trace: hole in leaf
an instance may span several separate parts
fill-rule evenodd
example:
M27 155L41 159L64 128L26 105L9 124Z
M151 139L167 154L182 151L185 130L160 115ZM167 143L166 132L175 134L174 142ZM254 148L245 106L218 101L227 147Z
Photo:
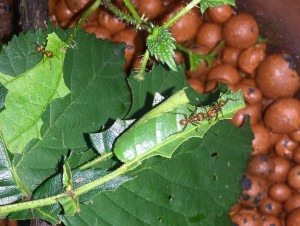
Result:
M162 223L164 222L164 219L161 217L159 217L159 222Z
M216 181L217 179L217 175L213 174L213 181Z
M172 201L174 197L171 193L168 197L168 200L171 201Z
M211 155L211 157L215 158L216 157L218 156L218 152L214 151Z

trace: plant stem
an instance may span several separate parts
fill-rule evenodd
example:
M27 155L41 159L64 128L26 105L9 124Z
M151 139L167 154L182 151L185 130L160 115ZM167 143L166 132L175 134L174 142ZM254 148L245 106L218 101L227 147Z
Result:
M187 13L199 3L202 1L200 0L194 0L191 2L178 12L176 13L174 17L173 17L164 24L163 27L167 29L167 28L171 27L174 23Z
M115 170L105 176L93 181L86 184L74 190L73 191L73 195L74 193L77 197L78 196L92 189L109 181L127 172L131 165L126 163L122 165L122 166Z
M87 18L100 6L101 2L101 0L96 0L83 14L81 18L74 28L73 32L70 35L66 41L67 46L68 45L71 44L74 38L77 34L80 28Z
M117 16L121 19L127 21L129 23L133 24L137 24L137 21L132 17L126 13L122 11L116 7L108 0L103 0L103 3L107 9L108 8L112 13L113 11L113 14Z
M142 59L141 67L137 75L135 75L135 78L139 80L143 80L144 78L144 76L143 75L146 69L147 64L150 56L150 53L148 49L145 52L145 53Z
M136 20L137 22L141 24L142 22L142 21L141 17L140 17L135 9L129 0L123 0L124 3L132 15Z
M36 208L49 205L52 205L58 202L57 200L61 198L65 198L71 195L67 193L62 193L57 195L41 199L12 204L1 206L0 207L0 215L2 215L17 211ZM126 163L117 169L103 177L100 178L96 180L86 184L72 191L72 194L78 196L86 192L115 178L121 175L126 173L128 170L133 168L137 165L136 160L132 162Z
M56 199L66 196L67 195L63 193L58 195L42 199L30 201L23 202L19 203L0 206L0 215L2 215L17 211L28 209L31 209L43 206L51 205L57 203L57 201Z
M149 32L150 34L151 30L150 25L145 23L144 22L142 18L138 15L131 3L127 0L128 1L128 6L130 11L133 15L133 17L122 11L116 7L108 0L103 0L103 3L107 9L108 8L111 12L112 11L114 15L118 16L120 19L124 20L129 23L135 25L136 30L145 30Z
M203 55L195 53L191 50L177 43L175 43L176 49L180 51L189 55L189 56L192 55L197 55L199 59L204 60L208 62L211 61L212 57L215 55L214 52L210 53L206 55Z
M83 170L91 167L91 166L106 160L107 159L112 157L113 155L113 153L111 152L107 152L109 153L106 153L102 155L87 163L79 167L80 170Z

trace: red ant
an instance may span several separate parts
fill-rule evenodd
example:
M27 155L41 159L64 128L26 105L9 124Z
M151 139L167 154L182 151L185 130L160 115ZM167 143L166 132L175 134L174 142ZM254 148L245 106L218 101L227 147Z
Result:
M36 45L35 50L40 53L42 53L42 55L44 55L49 58L52 58L53 56L53 55L52 51L49 51L45 50L45 48L41 46L36 43L35 42Z
M183 126L181 130L177 132L173 133L166 137L166 138L172 136L172 135L180 133L184 131L189 123L195 126L197 126L199 125L201 121L205 120L205 114L201 112L196 114L195 116L195 114L197 110L197 108L196 106L194 111L192 111L189 109L191 112L191 113L188 117L186 114L180 113L170 113L172 114L176 114L183 115L184 117L184 119L181 119L179 122L179 124ZM197 128L196 129L197 131Z
M53 56L53 55L52 51L45 50L45 48L41 46L37 43L32 42L35 44L36 44L35 50L39 53L43 53L41 54L44 55L49 58L52 58Z
M213 101L212 106L206 113L206 119L209 121L213 118L215 117L216 121L218 118L218 113L219 111L222 115L223 118L224 116L223 117L222 107L226 105L226 103L230 100L236 101L236 99L227 98L226 100L220 100L216 102L214 102Z

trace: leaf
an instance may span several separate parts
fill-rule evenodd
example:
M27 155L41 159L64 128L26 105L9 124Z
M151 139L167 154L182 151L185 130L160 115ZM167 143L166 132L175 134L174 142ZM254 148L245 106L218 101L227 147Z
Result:
M0 205L4 205L15 202L16 201L22 196L22 193L18 186L18 185L15 180L12 172L12 168L10 164L9 157L9 155L2 141L0 141Z
M91 134L89 135L94 148L98 151L99 154L104 154L102 153L108 152L112 150L113 143L118 136L136 120L123 120L117 119L110 128L102 132L96 133Z
M110 119L122 118L128 110L130 103L130 95L123 70L123 56L124 46L117 44L111 44L107 41L99 41L93 36L80 31L75 40L78 46L74 49L68 48L63 69L65 83L70 89L71 93L64 97L51 102L42 116L41 139L32 141L28 143L23 154L14 158L15 169L26 187L32 191L37 187L46 179L57 172L57 164L62 160L62 155L66 155L69 149L88 149L84 134L95 132L98 130Z
M57 202L57 204L50 206L49 206L21 211L11 213L8 217L9 220L18 220L37 219L42 219L46 221L47 221L53 225L56 225L60 223L62 221L58 218L58 214L61 212L61 208L59 204Z
M116 141L114 148L114 153L118 159L124 162L135 162L138 164L144 160L153 156L157 155L170 158L178 146L192 137L197 137L202 138L208 129L219 120L228 119L232 118L235 112L245 107L241 91L233 94L229 91L221 96L219 101L224 100L225 104L221 107L216 116L209 120L207 111L216 105L208 106L207 108L201 107L195 107L187 104L188 100L183 90L178 92L170 98L149 112L140 119ZM181 120L185 120L198 113L202 113L206 119L196 124L189 123L184 126L181 125ZM193 112L191 114L191 108Z
M174 50L176 49L175 43L175 39L171 35L170 31L163 27L153 27L152 32L147 38L146 41L147 49L149 50L150 54L154 56L157 60L159 60L163 63L167 64L171 70L176 71L177 71L177 69L176 64L174 60L175 54Z
M69 156L68 160L71 168L74 169L89 161L97 156L95 151L91 149L85 150L80 150L74 149L76 150L71 150L70 156Z
M70 166L66 157L65 158L63 167L63 171L62 180L63 186L66 191L71 191L73 187L73 180Z
M193 138L181 145L170 159L160 158L150 158L132 172L136 179L126 183L113 192L105 192L98 195L89 203L81 205L81 211L73 217L60 217L66 226L79 226L96 225L197 225L201 226L232 225L229 218L225 221L218 221L218 219L228 214L230 208L237 200L241 192L239 181L246 167L246 161L251 150L251 144L253 137L249 125L238 129L227 121L219 122L208 131L203 139Z
M1 73L0 74L0 81L2 84L8 91L5 102L5 108L0 114L0 129L5 144L9 151L13 153L21 153L29 140L40 138L40 129L42 124L41 117L50 102L57 98L61 98L69 93L68 89L65 85L63 79L62 68L65 54L63 50L66 46L54 33L48 35L47 42L47 49L53 53L53 58L44 57L36 66L15 77ZM19 45L18 40L15 39L16 45Z
M64 213L64 215L69 216L73 216L75 213L80 211L78 199L78 197L77 197L67 196L69 197L59 198L58 201L63 207Z
M0 53L0 72L11 76L16 77L22 74L30 69L39 63L42 58L42 55L37 53L34 48L36 43L44 47L47 34L43 30L39 29L36 33L29 31L25 33L21 33L17 36L13 36L12 40L8 44L3 46Z
M196 70L199 66L199 65L202 61L206 61L208 65L209 68L211 66L214 55L213 51L211 54L205 55L201 55L196 53L192 53L188 55L189 59L190 66L190 70L192 71Z
M155 93L157 92L166 97L170 96L181 89L188 86L185 75L185 68L181 65L178 66L178 71L176 72L168 70L159 64L160 65L154 65L151 71L146 73L144 80L138 82L131 76L128 80L130 86L133 94L133 103L130 111L126 118L138 118L146 112L151 109L154 98Z
M200 8L202 15L207 9L207 8L211 7L215 7L223 5L228 5L235 6L235 0L203 0L202 2L201 0L200 6L201 4L201 8Z

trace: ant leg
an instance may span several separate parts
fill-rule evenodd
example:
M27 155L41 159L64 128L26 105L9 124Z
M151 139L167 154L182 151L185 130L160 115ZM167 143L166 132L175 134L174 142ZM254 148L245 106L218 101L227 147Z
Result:
M180 113L168 112L170 114L179 115L177 114L184 116L186 121L187 119L187 115L183 113Z
M197 113L197 106L193 106L196 108L193 110L192 110L188 107L187 106L188 109L192 114L190 117L194 115L195 113L196 111Z
M198 128L200 128L197 126L201 125L201 123L196 121L197 122L194 122L190 123L196 127L195 130L197 132L198 132Z
M178 134L182 132L186 129L187 125L188 124L184 125L182 129L179 131L173 133L164 138L164 139L168 139L167 138L176 134Z

